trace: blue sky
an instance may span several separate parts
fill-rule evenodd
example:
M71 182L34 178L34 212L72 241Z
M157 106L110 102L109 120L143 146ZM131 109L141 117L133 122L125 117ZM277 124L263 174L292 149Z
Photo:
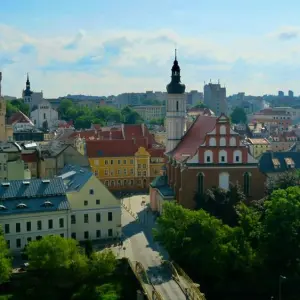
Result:
M278 1L236 0L195 1L161 0L144 1L132 0L107 1L91 0L80 1L76 0L11 0L2 2L0 13L0 69L3 73L3 94L20 96L24 86L26 73L29 72L33 90L43 90L45 97L55 97L70 94L108 95L126 92L143 92L147 90L164 90L169 80L175 45L177 46L179 62L182 70L182 80L189 89L203 90L203 81L218 80L227 87L228 94L244 91L248 94L257 95L291 89L300 95L300 21L299 16L300 2L295 0Z

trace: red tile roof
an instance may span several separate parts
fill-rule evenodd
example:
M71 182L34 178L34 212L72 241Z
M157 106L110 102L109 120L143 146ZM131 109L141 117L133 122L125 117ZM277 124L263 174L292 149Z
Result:
M181 156L184 155L194 156L198 148L204 141L206 134L207 133L212 131L216 125L217 117L211 116L203 116L199 115L192 125L183 137L182 139L174 150L173 150L166 154L169 155L175 159L179 161L183 161L183 160L187 159L187 156Z
M143 133L142 124L136 125L132 125L124 124L124 131L125 139L132 139L132 137L140 137L144 136Z
M8 120L8 124L11 125L13 125L17 123L26 123L30 124L34 126L33 122L23 113L20 111L17 112L13 114L12 115Z
M147 150L151 156L152 157L159 157L163 158L164 157L165 149L166 148L151 148Z

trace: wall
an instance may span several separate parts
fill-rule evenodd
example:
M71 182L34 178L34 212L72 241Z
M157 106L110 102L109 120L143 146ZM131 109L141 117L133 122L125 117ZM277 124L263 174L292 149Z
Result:
M90 239L94 240L108 238L108 230L112 229L113 237L121 236L121 202L115 198L95 176L92 176L87 183L83 186L79 192L74 192L66 193L71 206L71 215L76 215L76 224L71 224L71 235L75 233L77 240L85 240L84 232L88 231ZM96 216L97 212L101 214L101 221L97 223ZM108 221L108 213L112 211L112 221ZM88 214L88 223L84 223L84 215ZM97 237L97 230L101 230L101 237ZM91 188L94 192L94 194L90 194ZM97 200L100 200L100 204L97 204ZM86 206L84 201L88 201Z
M69 237L69 234L68 211L57 211L53 212L47 212L23 214L7 215L8 216L0 215L0 222L5 238L10 244L10 248L13 252L17 252L22 250L28 242L28 238L32 238L30 239L35 241L38 236L44 236L54 234L62 234L66 237ZM59 222L60 218L64 219L64 227L60 229ZM42 229L38 231L37 225L37 221L42 221ZM49 229L48 224L48 220L53 220L53 229ZM21 228L21 232L16 232L16 223L20 223ZM10 229L10 233L5 233L5 224L9 224ZM26 223L31 221L31 231L27 231ZM16 241L17 239L21 239L21 246L17 248Z

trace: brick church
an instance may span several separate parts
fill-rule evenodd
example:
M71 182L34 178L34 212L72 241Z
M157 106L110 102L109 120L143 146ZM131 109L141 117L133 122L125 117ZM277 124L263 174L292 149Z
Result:
M230 183L235 184L238 182L242 187L247 198L253 200L261 199L264 195L264 191L265 175L261 173L258 168L258 161L253 158L238 134L231 129L229 118L223 114L218 117L213 116L199 115L190 128L186 132L186 108L185 85L181 83L180 69L176 55L172 69L171 81L167 86L168 95L166 104L167 108L166 121L167 139L166 154L166 165L161 175L154 180L150 185L150 204L153 211L161 212L163 202L175 200L184 207L192 209L196 207L195 195L204 193L207 188L219 187L228 191Z

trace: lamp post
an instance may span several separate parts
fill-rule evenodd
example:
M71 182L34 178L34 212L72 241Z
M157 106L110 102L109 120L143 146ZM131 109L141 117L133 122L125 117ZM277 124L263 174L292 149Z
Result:
M281 300L282 300L282 282L287 279L285 278L287 277L280 275L279 278L278 294L278 299Z

